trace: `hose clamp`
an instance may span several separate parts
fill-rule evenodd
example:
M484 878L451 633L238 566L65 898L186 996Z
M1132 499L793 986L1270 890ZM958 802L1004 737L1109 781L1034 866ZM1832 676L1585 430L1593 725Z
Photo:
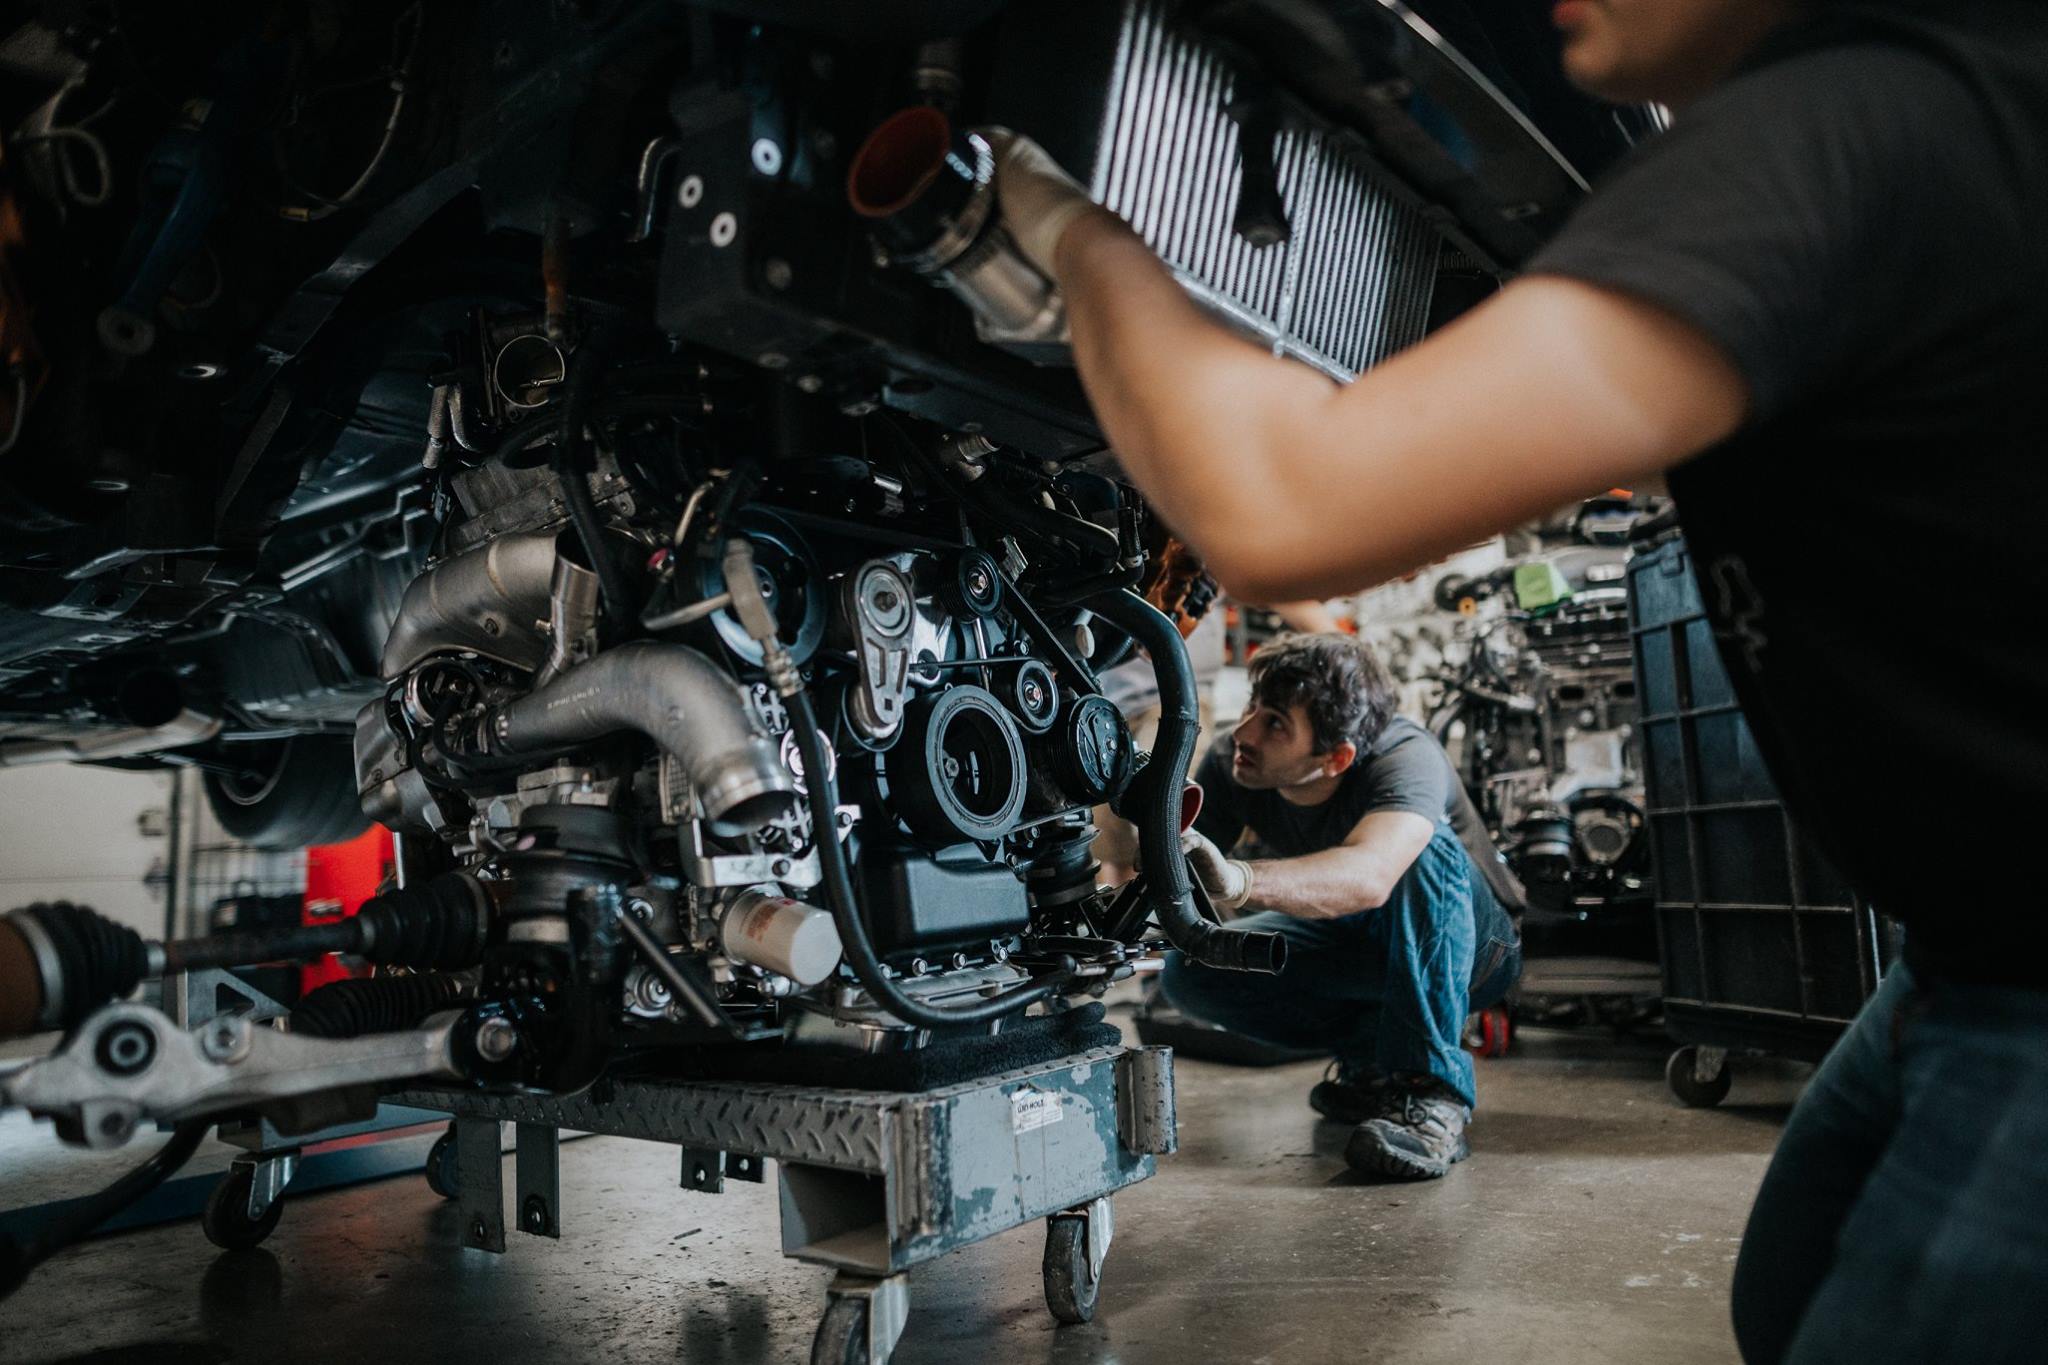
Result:
M51 1030L60 1027L63 1016L65 985L60 959L54 942L37 917L25 910L17 910L4 916L20 933L31 949L43 984L43 1006L35 1021L38 1030Z

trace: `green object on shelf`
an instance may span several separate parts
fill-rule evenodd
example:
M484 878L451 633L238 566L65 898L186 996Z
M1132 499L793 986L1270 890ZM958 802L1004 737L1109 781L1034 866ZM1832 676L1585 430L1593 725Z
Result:
M1564 575L1553 563L1527 563L1516 568L1514 576L1514 588L1518 605L1523 611L1538 612L1553 608L1572 597L1573 590Z

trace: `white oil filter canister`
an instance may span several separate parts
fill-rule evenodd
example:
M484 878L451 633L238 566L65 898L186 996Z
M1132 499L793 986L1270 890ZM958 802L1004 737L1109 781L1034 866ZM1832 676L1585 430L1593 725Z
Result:
M720 921L720 943L728 957L787 977L809 988L830 978L842 959L843 947L832 915L821 909L759 888L738 895Z

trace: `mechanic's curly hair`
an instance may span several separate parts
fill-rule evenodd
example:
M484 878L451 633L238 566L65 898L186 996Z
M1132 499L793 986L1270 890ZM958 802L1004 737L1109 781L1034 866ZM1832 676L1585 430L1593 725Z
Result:
M1396 699L1390 677L1366 644L1354 635L1332 634L1285 634L1264 645L1250 659L1249 672L1252 695L1257 703L1283 711L1298 703L1308 715L1316 753L1327 753L1348 741L1362 753L1369 751L1393 717Z

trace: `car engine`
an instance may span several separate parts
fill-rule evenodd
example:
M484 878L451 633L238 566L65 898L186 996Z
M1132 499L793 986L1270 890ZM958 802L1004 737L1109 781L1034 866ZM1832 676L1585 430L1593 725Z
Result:
M1439 667L1429 713L1431 727L1446 743L1477 806L1530 898L1525 933L1540 950L1600 950L1628 957L1654 952L1654 936L1645 911L1653 898L1627 589L1622 585L1628 528L1646 512L1623 500L1594 500L1557 529L1550 545L1480 575L1452 574L1434 585L1435 607L1464 628L1453 659Z
M34 905L0 921L0 1036L64 1028L64 1050L0 1079L0 1096L93 1145L239 1108L312 1123L398 1078L566 1094L626 1067L687 1068L715 1052L903 1050L1087 999L1169 946L1229 969L1278 971L1278 936L1224 932L1203 914L1177 841L1198 713L1179 630L1141 596L1166 535L1119 474L1070 367L1058 297L1010 246L994 206L990 126L1027 131L1140 231L1205 307L1260 343L1342 380L1414 341L1530 253L1647 118L1538 87L1525 24L1465 6L1189 0L708 0L701 4L301 0L255 21L243 6L23 5L0 54L9 76L0 198L0 761L196 768L229 831L270 847L331 841L377 819L399 833L401 882L353 920L273 934L148 942L73 905ZM288 1030L185 1030L125 997L141 979L332 952L366 958L380 974L309 995ZM1159 675L1164 719L1143 754L1096 678L1137 649ZM1108 805L1138 824L1147 874L1113 892L1096 886L1092 810Z

